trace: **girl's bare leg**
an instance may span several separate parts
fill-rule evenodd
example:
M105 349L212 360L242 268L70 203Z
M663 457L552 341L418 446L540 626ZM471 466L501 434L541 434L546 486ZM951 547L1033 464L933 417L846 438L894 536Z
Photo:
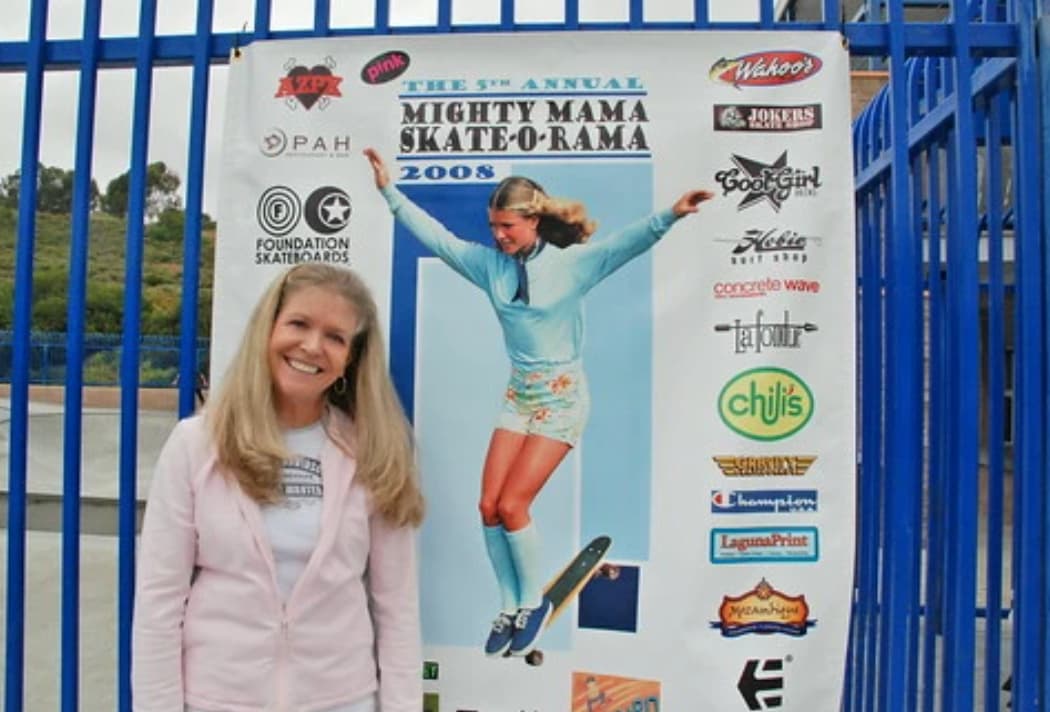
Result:
M540 435L532 434L524 436L524 442L505 475L497 500L497 510L499 519L510 532L518 531L528 525L531 520L529 510L534 499L566 455L572 449L569 444Z
M501 523L498 504L500 495L512 466L524 446L527 436L523 433L497 428L492 434L483 469L481 495L479 507L483 523L487 526L495 526Z

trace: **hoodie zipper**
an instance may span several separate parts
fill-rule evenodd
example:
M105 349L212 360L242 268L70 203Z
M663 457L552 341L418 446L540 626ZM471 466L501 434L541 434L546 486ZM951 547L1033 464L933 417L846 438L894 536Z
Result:
M289 634L289 624L286 604L282 603L278 648L276 678L276 712L283 712L288 709L287 700L287 684L286 686Z

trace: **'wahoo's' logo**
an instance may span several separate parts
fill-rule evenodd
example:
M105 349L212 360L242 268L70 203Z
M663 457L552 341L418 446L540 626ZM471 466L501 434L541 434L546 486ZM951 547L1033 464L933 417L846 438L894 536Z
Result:
M801 430L811 418L815 407L812 392L803 380L787 369L764 367L745 371L732 378L723 388L718 397L718 411L723 422L736 433L755 440L772 441L784 439Z
M767 86L777 86L802 81L819 72L822 66L822 59L806 52L794 50L777 50L775 51L757 52L733 58L721 58L712 65L709 75L712 80L732 85L737 88L744 86L758 87Z

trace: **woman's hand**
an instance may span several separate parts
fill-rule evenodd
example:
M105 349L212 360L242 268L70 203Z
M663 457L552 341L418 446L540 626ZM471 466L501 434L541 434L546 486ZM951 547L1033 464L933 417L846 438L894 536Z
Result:
M699 203L712 199L715 195L712 191L701 189L688 191L684 194L673 204L671 208L675 217L679 218L689 214L697 212Z
M382 189L388 185L390 181L390 177L387 169L385 163L374 148L369 147L364 149L363 153L368 160L372 168L377 189Z

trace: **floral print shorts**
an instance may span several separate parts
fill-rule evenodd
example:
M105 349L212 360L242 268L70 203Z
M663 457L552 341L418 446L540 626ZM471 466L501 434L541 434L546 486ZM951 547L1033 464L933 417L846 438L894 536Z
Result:
M577 362L546 367L540 366L530 368L512 367L510 379L504 396L502 409L498 417L497 427L516 432L542 435L575 446L579 440L588 417L590 402L586 379L581 365Z

